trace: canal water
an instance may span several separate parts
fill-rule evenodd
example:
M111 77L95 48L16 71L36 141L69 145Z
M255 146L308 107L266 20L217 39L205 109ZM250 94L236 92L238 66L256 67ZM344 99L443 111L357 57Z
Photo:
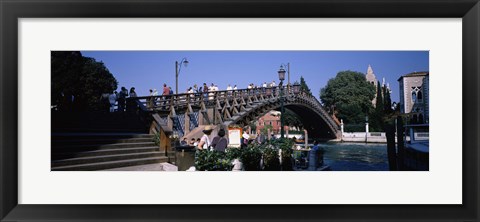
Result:
M331 171L388 171L389 169L388 165L387 150L386 144L358 143L323 143L319 145L322 150L324 150L324 165L329 165Z

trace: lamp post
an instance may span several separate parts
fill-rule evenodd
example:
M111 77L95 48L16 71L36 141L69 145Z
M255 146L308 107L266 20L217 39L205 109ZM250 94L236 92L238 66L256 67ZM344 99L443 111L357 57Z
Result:
M287 91L290 92L290 65L289 61L286 65L283 63L282 62L281 66L286 67L287 71L286 69L287 73Z
M283 92L284 88L283 85L283 81L285 78L285 70L283 67L283 65L281 65L279 70L278 73L279 78L280 82L279 86L280 88L280 93L281 111L281 138L284 138L284 101Z
M178 76L181 70L182 64L186 67L187 67L188 63L189 63L187 59L185 58L183 58L180 62L176 61L175 60L176 76L175 74L176 78L176 86L175 93L178 94Z

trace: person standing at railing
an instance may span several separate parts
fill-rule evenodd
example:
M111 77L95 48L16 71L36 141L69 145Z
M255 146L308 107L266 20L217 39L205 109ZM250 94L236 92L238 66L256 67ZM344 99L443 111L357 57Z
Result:
M125 87L121 87L121 90L118 96L118 111L123 112L125 111L126 99L128 96L128 92L126 88Z
M117 99L117 91L114 91L114 93L110 94L108 98L109 99L110 107L110 112L114 112L115 110L115 106Z
M273 80L271 84L270 85L271 89L272 87L272 92L274 96L276 92L276 84L274 80Z
M132 98L127 101L127 111L130 112L135 112L137 107L137 100L133 98L137 97L137 95L135 91L135 87L131 87L129 94L130 98Z
M190 102L194 102L194 91L192 87L191 87L187 90L187 94L188 93L190 98Z
M205 100L206 101L208 101L208 87L206 83L203 83L203 92Z
M162 99L163 101L162 105L162 109L166 109L167 99L168 101L168 95L170 95L170 90L166 83L164 83L163 88L162 97L163 95Z

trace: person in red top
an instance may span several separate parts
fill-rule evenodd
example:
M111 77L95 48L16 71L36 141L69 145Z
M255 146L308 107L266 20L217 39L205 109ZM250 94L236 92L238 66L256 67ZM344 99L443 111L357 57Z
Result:
M166 84L164 83L163 91L162 95L169 95L169 91L170 91Z
M166 96L170 94L169 91L170 93L169 87L167 87L167 86L164 82L163 87L163 91L162 95L164 96L163 99L164 100L162 109L168 109L166 108L167 102L168 99L170 99Z

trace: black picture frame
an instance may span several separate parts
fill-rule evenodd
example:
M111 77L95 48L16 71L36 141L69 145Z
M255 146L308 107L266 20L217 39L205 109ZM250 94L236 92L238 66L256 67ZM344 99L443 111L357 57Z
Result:
M479 166L478 137L479 75L480 5L477 0L369 0L365 1L351 0L241 0L145 0L141 1L129 0L114 1L76 0L0 0L1 29L0 92L0 221L153 221L193 221L197 220L210 221L308 221L479 221ZM436 18L451 17L462 18L463 62L462 97L463 107L463 155L463 205L457 205L74 205L18 205L18 198L18 73L18 18L75 18L77 17L100 18L167 17L248 17L269 18L284 17L288 18L301 17L305 18L318 17L362 17L385 18L399 17L414 18Z

